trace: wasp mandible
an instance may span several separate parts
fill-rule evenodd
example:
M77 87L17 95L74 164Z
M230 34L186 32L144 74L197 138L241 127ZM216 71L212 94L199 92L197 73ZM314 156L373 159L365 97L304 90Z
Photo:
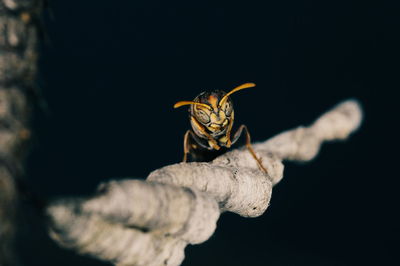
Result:
M189 114L190 122L193 130L187 130L184 136L184 153L183 162L187 161L189 152L195 161L209 161L213 159L218 155L224 152L239 139L243 131L245 131L246 137L246 147L254 158L261 169L267 174L267 170L263 167L261 160L256 155L252 147L251 142L250 133L245 125L241 125L233 136L231 137L232 128L234 120L234 116L233 103L230 96L237 91L257 86L253 83L245 83L233 89L227 93L223 91L217 90L210 92L202 92L192 101L179 101L173 106L176 108L186 105L190 105ZM213 156L206 152L214 151Z

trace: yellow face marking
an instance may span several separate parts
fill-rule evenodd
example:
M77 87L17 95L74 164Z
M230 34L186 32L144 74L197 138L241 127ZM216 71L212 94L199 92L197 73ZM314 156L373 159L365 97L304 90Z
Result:
M219 112L220 121L224 121L226 117L225 113L221 110Z
M211 105L215 112L216 111L218 110L217 101L218 103L218 98L212 95L210 95L208 99L208 101Z
M211 123L215 123L219 120L218 119L215 113L213 113L210 115Z
M215 132L220 131L221 127L220 125L213 124L207 127L210 131Z
M211 123L218 124L222 125L224 121L226 118L226 116L224 112L223 111L219 111L218 116L214 113L211 113L210 117Z
M218 117L215 113L211 113L210 118L210 123L207 127L207 129L211 131L216 133L221 131L225 129L229 122L225 114L222 110L219 110Z

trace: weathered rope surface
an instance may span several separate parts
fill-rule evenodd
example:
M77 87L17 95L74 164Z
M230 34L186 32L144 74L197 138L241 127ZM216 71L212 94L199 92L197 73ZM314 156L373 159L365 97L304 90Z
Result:
M18 202L18 196L16 180L21 177L23 161L26 149L24 144L29 137L28 122L29 114L27 93L33 88L36 71L37 51L36 47L37 39L37 26L34 22L40 10L40 1L26 0L0 0L0 262L0 266L18 265L17 257L14 253L14 243L16 224L16 217Z
M220 213L226 211L233 212L245 217L257 217L264 213L268 206L273 185L282 180L284 167L281 160L309 161L317 155L322 142L328 140L344 139L359 127L362 119L362 110L356 101L350 100L342 103L323 115L308 127L301 127L284 132L265 142L254 144L254 148L268 171L268 176L259 169L255 160L245 148L237 149L218 157L210 163L180 163L164 167L154 171L149 175L146 181L130 179L124 180L114 180L100 185L97 194L91 197L81 198L60 199L52 203L47 210L51 225L49 229L51 235L60 245L118 265L141 265L145 266L172 265L180 265L184 257L184 247L189 244L196 244L206 241L214 232Z

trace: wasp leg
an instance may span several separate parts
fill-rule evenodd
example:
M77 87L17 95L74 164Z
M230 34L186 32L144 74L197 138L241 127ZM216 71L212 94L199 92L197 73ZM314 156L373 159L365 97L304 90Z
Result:
M262 162L260 158L258 158L255 152L252 147L251 143L251 139L250 134L246 125L241 125L234 135L232 142L233 145L237 140L238 140L241 135L243 130L245 130L246 134L246 146L249 151L253 157L257 162L258 165L262 171L263 171L267 174L268 173L266 169L262 164Z
M196 143L197 144L201 147L206 149L210 149L210 147L203 144L201 141L195 134L192 130L187 130L184 136L184 151L183 162L187 162L187 155L190 151L191 147L190 140L190 136L193 138Z
M181 161L186 162L187 160L187 155L190 151L189 140L189 135L191 131L192 130L187 130L184 136L184 153L183 160Z

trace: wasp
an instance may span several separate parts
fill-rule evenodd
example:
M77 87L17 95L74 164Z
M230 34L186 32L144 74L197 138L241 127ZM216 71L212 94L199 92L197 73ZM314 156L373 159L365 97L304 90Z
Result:
M184 151L183 162L187 162L189 153L194 161L210 161L219 155L223 153L238 141L243 132L245 132L246 138L246 147L256 161L259 167L267 174L267 170L263 167L261 160L256 155L252 147L250 134L248 128L242 124L232 136L232 130L234 119L234 114L233 103L230 97L235 92L245 89L255 87L255 83L246 83L236 87L227 93L221 90L217 90L210 92L202 92L192 101L180 101L175 104L173 108L178 108L186 105L190 105L189 112L189 117L192 129L187 130L184 136Z

